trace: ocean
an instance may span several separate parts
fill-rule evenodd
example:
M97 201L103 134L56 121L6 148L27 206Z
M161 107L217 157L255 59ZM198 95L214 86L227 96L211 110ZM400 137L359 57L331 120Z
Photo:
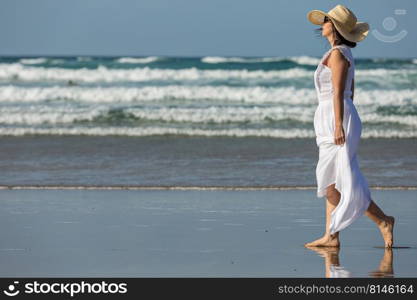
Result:
M320 236L325 226L323 199L316 198L316 166L319 156L312 120L318 103L313 83L313 74L319 61L318 57L192 57L0 57L0 196L2 203L0 214L0 252L1 276L29 276L192 277L211 276L242 277L324 277L408 277L416 275L416 229L417 154L417 59L356 59L355 103L364 125L357 158L371 190L371 197L385 213L396 217L395 249L382 250L383 240L371 220L361 218L342 234L343 254L307 249L302 245Z
M319 61L318 57L303 56L297 57L263 57L259 58L229 57L148 57L0 57L0 136L44 135L145 136L162 135L258 137L287 138L314 138L313 118L317 103L313 80L313 74ZM417 138L417 59L356 59L356 81L354 102L363 122L362 138Z
M318 103L313 81L313 74L319 61L319 57L164 57L151 56L143 57L0 57L0 186L115 186L278 187L288 186L295 187L315 187L315 168L318 158L313 125L314 113ZM355 95L354 102L363 123L361 146L358 154L361 167L371 186L416 186L417 168L417 59L356 59Z

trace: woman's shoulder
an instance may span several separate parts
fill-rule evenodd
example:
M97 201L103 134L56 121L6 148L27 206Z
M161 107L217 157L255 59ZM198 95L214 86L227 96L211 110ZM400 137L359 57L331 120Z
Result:
M342 53L341 54L344 58L348 60L348 62L353 62L353 58L350 47L344 44L340 44L342 45L338 45L334 46L329 50L330 54L334 51L333 50L337 49L340 50L336 52Z
M344 44L339 44L341 45L336 45L331 48L330 51L335 50L333 49L338 49L345 53L351 53L351 48L348 46Z
M332 47L324 53L324 56L331 54L334 51L332 50L338 49L343 53L347 53L351 54L351 52L350 47L344 44L339 44L341 45L336 45Z

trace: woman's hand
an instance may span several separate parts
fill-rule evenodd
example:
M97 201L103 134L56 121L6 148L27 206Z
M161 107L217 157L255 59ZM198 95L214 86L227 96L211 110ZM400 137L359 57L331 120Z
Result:
M342 125L336 125L334 134L335 142L336 145L341 145L345 143L345 133Z

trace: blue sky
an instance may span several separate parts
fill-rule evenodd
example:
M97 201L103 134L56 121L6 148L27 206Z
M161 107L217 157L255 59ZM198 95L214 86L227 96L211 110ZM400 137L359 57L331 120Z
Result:
M417 57L417 0L320 1L302 0L149 0L35 0L2 0L0 5L0 55L91 55L144 56L153 55L176 56L294 56L303 55L320 56L326 48L327 40L315 37L313 29L318 27L306 21L306 13L312 9L319 9L326 12L338 4L346 5L355 13L359 21L367 21L373 29L384 35L394 37L402 32L405 36L398 41L389 43L380 40L372 33L353 50L356 57ZM396 14L395 9L403 9L406 14Z

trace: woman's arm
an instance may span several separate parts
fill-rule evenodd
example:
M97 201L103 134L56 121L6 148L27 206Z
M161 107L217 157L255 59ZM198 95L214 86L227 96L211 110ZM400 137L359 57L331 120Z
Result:
M352 95L351 98L353 103L354 97L354 79L352 79L352 88L351 86Z
M345 85L349 63L340 51L331 51L331 53L328 61L328 65L332 72L332 79L333 91L334 95L333 102L335 121L335 131L334 136L335 140L335 144L340 145L345 142L345 135L343 127L344 103L344 95Z

